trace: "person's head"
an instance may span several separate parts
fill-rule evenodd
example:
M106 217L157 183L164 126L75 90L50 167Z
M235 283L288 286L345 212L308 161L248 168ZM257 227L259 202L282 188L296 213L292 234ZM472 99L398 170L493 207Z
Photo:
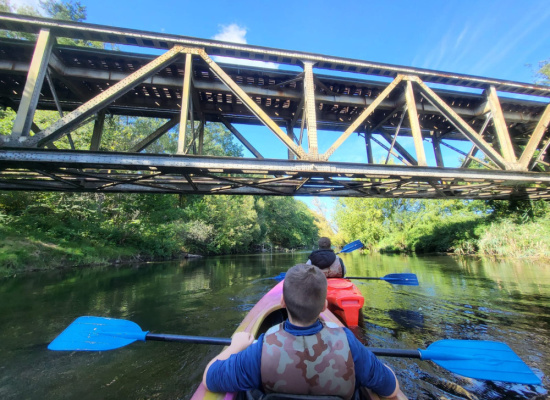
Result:
M327 279L320 269L312 265L302 264L298 264L289 269L285 276L283 287L283 301L288 311L291 322L303 325L309 325L316 321L322 311L326 308L327 284Z
M331 249L331 242L329 238L325 237L321 237L318 242L318 246L320 250L321 249L326 250Z

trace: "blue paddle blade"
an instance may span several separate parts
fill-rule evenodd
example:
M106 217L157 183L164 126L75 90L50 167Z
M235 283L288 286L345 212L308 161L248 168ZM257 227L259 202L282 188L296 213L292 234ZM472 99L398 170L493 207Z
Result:
M393 274L389 274L381 278L380 279L388 282L392 284L404 285L415 286L419 286L418 278L417 278L416 274L412 273L395 273Z
M138 340L145 341L145 337L148 332L143 330L134 322L125 320L99 317L85 316L78 318L47 346L49 350L68 350L97 351L111 350L125 346Z
M364 247L363 243L359 240L357 240L353 242L348 244L342 248L342 250L338 253L346 253L351 252L360 248Z
M513 351L509 346L504 343L488 341L466 340L440 340L432 344L425 350L419 350L422 360L430 360L444 368L456 374L471 378L507 382L538 385L542 382L530 369Z
M277 280L278 282L282 282L280 281L284 280L286 274L285 272L281 272L280 274L272 278L273 279Z

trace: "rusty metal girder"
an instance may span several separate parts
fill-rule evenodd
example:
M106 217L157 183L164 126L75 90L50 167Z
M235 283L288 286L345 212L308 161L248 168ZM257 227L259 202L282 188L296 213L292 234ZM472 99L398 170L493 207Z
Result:
M0 190L33 190L99 192L137 192L197 194L248 194L281 195L379 197L444 198L550 198L550 175L545 173L484 170L474 169L465 171L456 168L414 167L391 165L387 166L290 160L264 160L217 157L186 156L18 149L0 150Z
M550 165L546 153L550 141L548 87L312 54L95 25L75 23L0 13L0 28L41 34L37 43L11 39L0 39L0 52L8 56L0 61L0 106L19 109L16 127L11 135L0 136L0 150L6 159L0 159L0 190L141 191L176 193L362 196L437 198L547 198ZM104 113L167 119L165 124L135 145L130 151L141 151L181 121L178 151L170 162L150 154L99 153ZM221 122L259 159L180 158L190 149L201 154L205 123ZM299 157L295 164L278 165L279 160L263 159L252 140L248 141L235 125L264 125L288 148L288 158ZM54 37L67 37L165 49L167 53L158 56L54 45ZM88 155L77 151L56 153L54 142L95 117L96 121ZM353 133L366 136L366 164L328 162L331 156ZM217 55L303 67L301 71L223 64ZM57 110L62 117L44 130L33 128L34 135L25 136L25 129L37 126L31 119L35 109ZM466 157L464 167L474 160L477 168L446 168L441 146L445 146ZM318 152L317 131L330 131L329 148L323 153ZM373 159L373 142L389 152L385 162ZM538 95L542 101L504 97L502 93ZM426 142L434 151L436 166L429 166L425 151ZM318 74L322 70L357 73L357 77ZM390 153L407 166L388 165ZM191 140L184 138L188 120L192 129ZM469 150L459 150L457 143L472 143ZM448 89L432 88L430 84L446 85ZM405 104L408 120L399 112ZM10 153L20 157L14 165ZM208 159L218 167L205 167ZM307 133L307 150L301 141ZM366 80L365 75L385 78ZM45 76L50 84L41 86ZM22 86L31 96L22 95ZM378 139L390 142L389 148ZM301 134L293 135L299 125Z
M546 97L550 97L550 89L544 86L526 83L501 80L461 74L387 64L311 53L278 49L259 46L239 44L175 35L165 34L86 23L78 23L31 16L6 13L0 13L0 29L12 30L21 32L38 33L40 29L47 28L56 36L118 44L162 49L166 50L175 45L198 47L203 48L209 55L248 59L259 61L292 65L300 65L304 60L316 63L316 68L395 78L398 74L415 75L426 82L464 86L481 89L485 89L493 85L500 91Z

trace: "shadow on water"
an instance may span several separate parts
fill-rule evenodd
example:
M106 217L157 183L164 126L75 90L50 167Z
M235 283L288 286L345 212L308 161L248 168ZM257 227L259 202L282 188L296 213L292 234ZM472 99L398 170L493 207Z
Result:
M393 310L389 310L388 313L391 319L405 329L409 330L420 329L424 329L424 315L420 312L412 310L400 310L395 309Z
M0 399L188 399L200 382L206 362L221 350L220 346L161 343L136 343L119 350L96 353L47 351L46 345L78 316L91 315L130 319L151 332L229 337L252 306L277 282L271 278L308 258L307 252L216 257L163 263L152 263L59 271L39 272L0 281ZM402 348L425 348L433 342L448 338L505 341L543 379L543 386L517 385L468 379L448 372L430 362L386 357L384 361L395 370L405 391L411 399L529 399L546 395L550 370L550 268L532 263L505 263L476 259L440 257L369 256L355 252L342 255L350 275L380 277L393 273L414 272L421 282L418 287L392 285L383 281L367 281L357 285L366 298L361 325L354 332L364 342L375 347Z

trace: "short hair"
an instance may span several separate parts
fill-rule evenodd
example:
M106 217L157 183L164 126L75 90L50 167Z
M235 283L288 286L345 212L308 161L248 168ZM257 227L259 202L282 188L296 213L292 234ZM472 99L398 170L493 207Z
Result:
M319 316L324 307L327 294L327 279L320 269L312 265L302 264L298 264L289 269L285 276L283 287L283 296L288 312L293 320L302 324L313 323Z
M325 237L321 237L318 242L318 247L321 249L330 249L331 247L331 242L329 238Z

